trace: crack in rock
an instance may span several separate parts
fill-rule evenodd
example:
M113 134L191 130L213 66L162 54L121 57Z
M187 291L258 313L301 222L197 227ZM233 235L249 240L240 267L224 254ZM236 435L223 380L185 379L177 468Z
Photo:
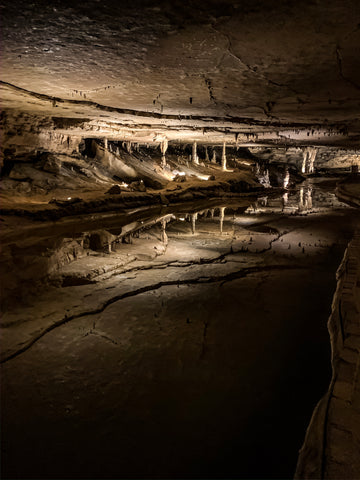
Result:
M118 343L110 337L101 332L99 332L95 330L92 329L85 334L84 333L84 337L91 335L94 335L104 339L105 340L116 345L118 345Z
M215 106L216 104L216 99L213 92L213 87L212 83L210 79L206 77L204 77L204 80L209 93L209 97L210 101L214 102Z
M300 92L299 92L288 85L276 82L268 78L262 73L258 72L257 68L253 67L242 60L239 56L234 53L231 40L229 35L219 30L212 24L211 27L215 32L223 36L227 39L228 44L227 48L227 52L231 57L235 59L239 62L248 70L269 84L281 88L286 88L293 93L300 96ZM225 56L224 54L217 66L221 64Z
M341 51L341 47L338 45L336 45L336 50L335 48L337 63L340 77L345 81L351 85L358 90L360 90L360 85L359 85L351 79L345 76L343 72L343 65Z
M4 356L0 362L2 364L17 357L31 348L34 344L48 333L61 326L73 320L87 316L94 315L101 313L109 306L126 298L130 298L150 291L157 290L165 286L196 285L215 283L243 278L251 274L259 272L277 270L277 271L293 269L302 269L306 267L298 265L269 265L267 266L259 266L249 267L223 275L207 277L199 277L191 279L177 280L162 281L155 284L149 285L117 295L107 300L97 308L72 315L66 315L61 319L41 331L29 341L22 344L23 346L14 352Z

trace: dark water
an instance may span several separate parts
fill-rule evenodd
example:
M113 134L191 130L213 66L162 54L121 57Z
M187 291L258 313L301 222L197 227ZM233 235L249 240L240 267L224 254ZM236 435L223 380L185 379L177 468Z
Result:
M133 212L131 219L95 218L96 227L112 233L110 248L118 251L131 247L132 236L168 235L167 253L156 260L170 262L168 266L150 272L154 282L174 282L156 290L112 304L102 314L72 321L48 333L30 349L2 366L2 457L4 477L21 478L292 478L300 448L314 407L326 390L331 376L329 339L326 325L335 288L335 273L346 245L358 222L358 212L338 202L333 193L333 185L308 182L286 196L255 199L251 204L201 205L185 211L181 208L152 212ZM55 245L72 231L73 239L92 229L79 224L73 226L57 224L50 237L47 227L37 229L40 247L51 239ZM139 272L122 281L136 287L147 273ZM188 266L173 273L171 262L188 262ZM246 278L239 274L243 268L254 268ZM94 320L102 336L91 334ZM104 288L117 289L114 284L104 282ZM106 252L109 246L106 241L99 248ZM188 278L208 279L187 283Z

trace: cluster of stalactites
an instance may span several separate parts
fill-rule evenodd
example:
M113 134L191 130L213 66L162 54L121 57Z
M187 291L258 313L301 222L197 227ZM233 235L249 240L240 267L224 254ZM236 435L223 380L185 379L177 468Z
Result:
M269 170L264 168L262 169L258 163L256 163L255 172L255 174L260 184L261 184L266 188L271 188Z
M313 173L314 171L314 164L317 152L317 149L313 147L308 147L303 151L303 155L302 170L301 168L302 173Z

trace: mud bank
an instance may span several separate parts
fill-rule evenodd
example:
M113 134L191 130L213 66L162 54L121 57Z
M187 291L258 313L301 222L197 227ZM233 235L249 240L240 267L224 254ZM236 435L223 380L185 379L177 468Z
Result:
M48 204L40 203L28 204L22 207L21 205L0 209L0 215L24 217L39 221L56 220L65 217L92 213L109 212L125 213L128 209L161 205L166 206L209 199L222 199L231 200L231 198L253 197L264 191L263 187L255 184L251 185L235 176L229 181L208 181L206 186L203 182L184 187L178 186L155 192L123 192L117 195L103 193L102 198L98 196L88 200L78 197ZM280 188L272 188L266 193L276 195L283 190Z

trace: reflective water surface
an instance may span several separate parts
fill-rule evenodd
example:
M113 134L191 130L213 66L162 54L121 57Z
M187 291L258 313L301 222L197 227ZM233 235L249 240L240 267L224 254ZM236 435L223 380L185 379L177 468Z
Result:
M9 301L9 313L4 319L9 339L18 336L19 352L15 339L8 359L2 368L2 425L4 474L9 477L53 478L291 478L312 411L327 388L330 378L330 346L326 324L335 287L335 274L347 242L360 221L357 211L339 202L334 195L334 182L320 179L306 181L295 190L245 201L207 202L194 205L134 211L126 216L99 216L30 229L23 239L10 232L7 238L9 273L12 261L23 269L12 277L13 285L20 285L31 294L29 278L33 261L47 274L37 280L38 296L28 296L18 308ZM9 300L15 297L9 281Z

